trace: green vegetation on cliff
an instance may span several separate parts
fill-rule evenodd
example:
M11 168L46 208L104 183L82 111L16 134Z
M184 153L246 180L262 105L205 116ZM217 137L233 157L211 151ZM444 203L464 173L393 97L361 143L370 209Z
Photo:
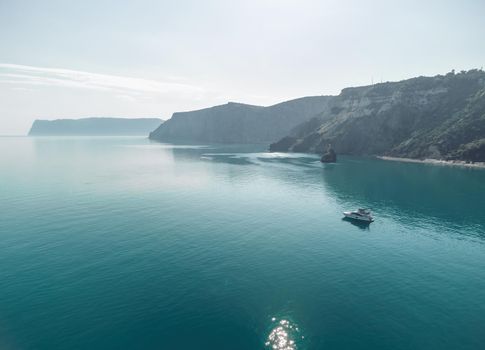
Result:
M450 160L485 161L485 73L479 69L457 74L453 72L433 77L420 77L393 83L385 83L362 87L344 89L341 94L330 98L326 109L314 117L292 129L288 135L270 146L271 151L315 152L322 154L327 144L331 144L338 154L367 155L384 155L420 159L429 158Z

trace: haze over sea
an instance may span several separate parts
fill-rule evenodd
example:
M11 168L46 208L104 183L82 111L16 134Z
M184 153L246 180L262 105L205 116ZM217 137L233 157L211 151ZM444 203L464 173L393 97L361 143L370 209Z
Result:
M485 349L485 170L386 161L369 158L340 157L338 164L321 164L315 155L266 153L265 146L177 145L162 144L136 137L54 138L0 137L0 349L234 349ZM377 220L367 228L342 220L342 211L359 207L371 207Z

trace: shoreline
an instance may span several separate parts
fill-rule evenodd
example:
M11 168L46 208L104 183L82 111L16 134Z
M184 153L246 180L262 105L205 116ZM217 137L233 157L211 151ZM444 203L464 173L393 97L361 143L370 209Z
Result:
M472 168L485 169L485 162L468 163L465 161L450 161L434 159L422 159L424 160L419 159L405 158L385 156L375 156L379 159L391 161L407 162L412 163L430 164L434 165L457 166Z

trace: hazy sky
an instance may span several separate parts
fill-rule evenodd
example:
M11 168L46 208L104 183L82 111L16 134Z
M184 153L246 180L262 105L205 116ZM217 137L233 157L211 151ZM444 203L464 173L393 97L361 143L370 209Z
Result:
M398 80L420 75L431 75L485 66L485 0L438 1L346 0L233 0L122 1L118 0L48 1L0 0L0 134L26 134L33 119L75 118L89 116L115 116L136 117L157 116L168 119L174 111L189 110L234 101L266 105L306 95L337 94L343 87L369 84L378 81Z

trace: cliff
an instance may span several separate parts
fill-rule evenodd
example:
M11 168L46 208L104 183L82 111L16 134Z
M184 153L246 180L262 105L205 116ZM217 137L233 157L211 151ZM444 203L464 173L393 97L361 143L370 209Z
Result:
M174 113L171 119L167 121L150 134L150 138L158 141L177 142L235 143L269 143L288 134L293 127L309 119L325 109L329 98L325 96L316 96L297 99L266 107L236 103L232 103L194 111Z
M142 135L148 135L150 131L159 126L164 121L157 118L85 118L81 119L72 119L44 120L35 120L29 132L28 136L71 136L75 135L80 136L89 136Z
M329 98L327 108L316 116L296 126L282 139L270 145L270 151L314 152L322 154L327 144L331 144L338 154L363 155L381 155L421 159L428 158L450 160L485 161L485 72L477 69L457 74L453 72L433 77L420 77L398 82L383 83L370 86L343 89L340 95Z

